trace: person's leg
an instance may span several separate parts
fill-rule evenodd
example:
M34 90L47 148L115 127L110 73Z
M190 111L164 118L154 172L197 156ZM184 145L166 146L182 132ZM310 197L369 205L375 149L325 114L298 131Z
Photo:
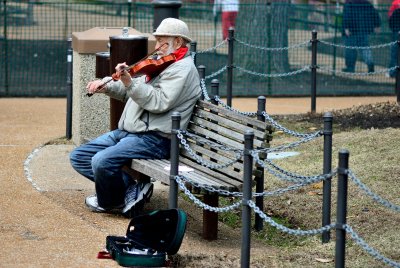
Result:
M228 29L228 31L230 27L236 28L235 27L235 23L238 12L227 12L228 14L228 24L229 24Z
M361 49L363 61L367 64L368 68L368 72L373 72L375 71L374 67L374 63L373 59L372 50L370 48L366 49ZM369 47L369 41L368 35L360 35L358 39L358 46L363 47Z
M238 12L222 12L222 23L223 37L224 41L229 35L229 28L232 27L234 28L237 15Z
M357 58L357 50L352 48L346 48L345 51L345 62L346 68L342 71L353 72L355 71L355 66ZM344 40L345 46L350 47L356 46L357 40L355 35L349 35L351 36L346 36Z
M124 200L127 187L124 181L121 168L132 159L160 159L169 157L170 145L170 141L151 132L134 134L125 132L125 134L121 133L119 137L117 137L118 143L99 152L92 157L92 164L98 203L102 208L107 208L119 206L124 203Z
M94 181L94 178L92 166L92 157L99 152L109 147L114 145L118 142L114 130L104 134L95 139L92 140L87 143L80 146L74 149L70 154L70 161L73 168L80 174L92 181Z
M227 39L228 38L229 22L229 15L228 13L230 12L222 12L221 17L222 23L221 21L222 25L222 30L223 40Z
M398 49L398 44L396 43L392 45L390 51L390 59L389 68L392 68L396 66L397 65ZM392 41L397 41L398 37L398 33L396 32L392 32ZM395 77L396 73L396 70L390 70L389 73L390 77Z

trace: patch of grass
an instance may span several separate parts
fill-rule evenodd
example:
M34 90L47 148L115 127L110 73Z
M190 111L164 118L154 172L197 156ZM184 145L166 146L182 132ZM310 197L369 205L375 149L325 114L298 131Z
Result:
M359 180L381 198L399 206L400 202L398 191L400 184L400 167L397 162L400 157L400 128L387 128L381 129L356 127L352 129L342 128L338 125L336 129L334 125L332 164L333 170L337 167L339 150L346 149L350 152L349 168ZM396 241L400 241L400 213L385 207L375 201L349 178L347 222L364 241L382 255L396 262L400 263L400 247ZM331 242L322 245L320 235L308 236L297 236L284 233L264 222L264 229L259 232L252 231L252 238L271 246L279 248L281 255L275 260L276 267L324 267L328 265L315 260L320 259L328 260L333 263L335 256L335 230L331 230ZM322 224L322 183L310 185L299 190L278 196L266 197L264 201L267 215L273 218L276 222L289 228L305 230L318 229ZM321 174L323 169L323 138L322 137L290 150L300 152L298 156L273 161L285 170L294 173L308 176ZM384 263L371 256L356 244L354 240L347 236L346 245L346 267L386 267ZM319 126L311 122L293 122L283 120L280 123L289 129L301 132L310 132ZM266 172L265 179L265 191L270 191L291 185ZM239 228L241 224L241 214L228 212L220 220L233 228ZM336 222L337 177L333 177L332 182L332 189L331 222ZM285 144L295 141L293 137L278 133L274 138L272 145Z
M49 141L44 144L47 145L72 145L75 144L71 141L73 140L68 139L65 137L60 137Z
M258 239L267 245L271 245L280 247L284 247L297 246L305 238L294 237L286 234L271 226L266 223L263 223L264 228L259 231L253 231L253 235L255 239ZM242 228L242 214L241 210L232 210L224 213L219 213L219 221L228 226L234 229L238 229ZM278 224L283 225L288 228L296 228L296 225L290 221L290 219L284 215L272 215L269 213L269 217ZM228 206L239 201L240 200L236 198L232 198L220 197L219 200L220 207ZM255 221L255 216L252 212L252 225Z
M398 164L400 143L400 129L386 128L378 129L339 131L333 134L333 142L332 169L336 168L338 164L338 153L340 149L346 149L350 151L349 168L362 183L382 198L400 206L398 191L400 184L400 168ZM385 256L400 263L400 248L398 244L392 241L400 241L400 228L397 224L400 220L400 213L396 212L377 203L349 178L347 222L369 245ZM311 185L299 191L288 193L284 195L265 199L269 208L287 215L291 222L295 222L302 230L321 228L322 189L316 185ZM322 173L322 155L321 150L324 139L320 138L295 149L301 155L273 161L284 169L294 173L306 175L314 175ZM334 259L334 252L331 247L326 247L318 241L319 236L315 236L317 242L307 238L301 246L288 248L287 255L295 254L298 258L295 264L288 262L283 257L277 267L299 267L303 264L309 267L315 265L310 263L309 255L324 255ZM386 267L383 263L376 260L357 245L349 236L346 245L346 263L348 267ZM331 222L336 222L336 203L337 177L333 177L332 182L332 208ZM287 184L276 178L271 178L272 175L266 175L266 189L284 188ZM280 143L284 143L292 140L292 138L281 137ZM333 230L330 245L334 245L335 231ZM285 201L291 200L290 205Z
M400 186L400 166L398 162L400 155L400 128L394 128L388 127L389 123L377 119L377 124L384 128L374 128L374 120L368 120L370 116L361 117L347 116L343 113L341 118L333 126L332 163L332 170L338 167L338 154L341 149L347 149L350 153L349 168L355 176L370 190L384 200L400 206L400 197L398 193ZM348 188L348 199L347 222L360 237L380 254L400 264L400 248L398 244L400 240L400 213L383 206L375 201L349 177ZM335 229L331 230L331 239L329 243L321 244L321 235L303 236L291 235L280 231L264 222L264 229L259 232L252 230L252 241L261 242L267 246L277 249L273 257L263 257L265 253L257 255L252 247L252 259L256 267L276 267L334 267L335 251ZM264 197L264 212L276 222L292 229L311 230L320 228L322 224L322 183L316 183L295 191L276 196ZM301 153L289 158L272 160L281 168L292 173L308 176L321 174L323 169L323 136L289 150ZM388 267L382 261L377 260L358 245L348 234L346 240L346 267L358 268L371 267ZM319 121L285 118L281 117L278 122L288 129L300 132L313 132L323 127ZM220 221L230 227L236 229L241 229L241 209L218 214ZM265 171L265 191L271 191L291 185ZM331 223L336 222L337 189L337 175L332 179L331 214ZM270 146L276 146L293 142L299 139L277 132ZM220 207L227 206L239 200L231 198L220 198ZM396 115L396 110L389 118L396 119L400 114ZM355 127L349 128L352 124L351 120L355 120ZM376 118L385 118L382 114ZM254 225L254 213L253 214L252 225Z

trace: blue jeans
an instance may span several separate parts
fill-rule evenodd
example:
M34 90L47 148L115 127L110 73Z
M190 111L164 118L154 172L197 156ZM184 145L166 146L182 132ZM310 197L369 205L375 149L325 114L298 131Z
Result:
M350 70L354 72L357 59L357 56L358 50L360 50L362 57L364 61L368 66L369 67L374 65L371 49L353 49L346 48L345 53L345 61L346 67ZM349 46L364 47L369 46L368 35L366 34L353 34L344 37L346 38L344 40L345 46Z
M70 155L70 161L72 166L76 171L90 180L95 182L95 187L99 206L106 208L112 208L123 204L128 181L128 175L123 173L122 168L124 165L129 164L131 159L158 159L169 158L170 148L170 139L161 136L154 132L132 133L117 129L104 134L93 140L74 149Z
M391 46L390 53L390 59L389 68L395 67L397 64L398 50L398 46L400 46L396 43ZM398 32L392 32L392 41L397 41L398 39ZM390 77L395 77L396 73L396 70L394 70L390 71Z

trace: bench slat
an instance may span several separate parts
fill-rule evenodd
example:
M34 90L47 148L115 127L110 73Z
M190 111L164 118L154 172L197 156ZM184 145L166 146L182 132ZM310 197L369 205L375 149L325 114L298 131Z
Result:
M198 164L191 159L190 159L182 157L180 158L181 162L202 172L211 176L213 180L224 182L229 185L234 185L236 189L240 189L242 188L242 184L243 178L241 177L232 178L225 175L217 172L208 168L202 166ZM229 189L224 189L227 190L231 190Z
M224 137L219 134L199 126L192 124L190 124L188 130L193 133L202 135L205 137L212 138L210 139L218 141L223 144L224 144L229 147L237 149L243 149L243 144L240 143L234 140L229 139Z
M216 176L205 173L195 164L191 161L186 162L184 157L179 165L193 168L195 170L188 172L179 172L179 174L184 176L193 181L201 184L206 185L212 186L217 189L223 189L231 191L239 189L237 188L238 182L235 180L219 180L215 178ZM156 178L164 183L169 185L170 179L170 171L164 168L170 166L170 161L165 159L133 159L131 164L131 168L139 172L149 176Z
M190 130L194 124L208 128L206 129L217 133L223 137L233 140L237 142L241 145L241 149L243 149L244 134L246 130L251 130L255 133L254 129L244 126L239 127L239 126L235 129L227 127L231 122L232 126L236 122L226 120L218 119L218 117L214 115L214 119L222 121L225 125L221 124L217 124L196 116L193 116L192 125L188 126ZM258 147L262 146L263 139L260 142L260 139L264 138L264 133L254 140L254 146ZM196 112L196 115L202 114ZM198 129L197 133L201 133ZM261 132L257 132L257 134L261 134Z
M192 150L201 154L201 155L205 155L209 158L216 159L217 163L221 164L232 161L232 160L236 159L236 155L231 151L226 151L215 147L215 149L210 149L202 145L197 144L190 141L189 140L189 145ZM243 164L243 160L239 159L237 163L233 164L234 167L238 169L242 169ZM188 151L186 149L182 149L181 154L188 155L190 155Z
M155 160L147 159L149 160L143 159L133 159L131 164L131 168L139 172L154 178L163 182L164 183L169 184L170 177L169 176L169 171L164 169L164 167L169 167L170 165L170 161L165 159Z
M203 148L194 144L191 144L191 148L202 155L199 156L206 161L215 164L224 164L236 158L226 158L216 153L209 150ZM242 161L238 161L229 166L224 168L218 169L218 172L223 173L229 176L234 177L243 176L243 166ZM197 161L192 157L187 150L183 150L185 151L181 151L181 156L184 156L188 158L193 159L193 161ZM216 160L214 161L211 160Z
M220 126L230 130L231 132L225 134L229 135L234 133L239 134L239 140L243 140L243 135L247 129L253 129L255 136L258 140L264 140L265 131L261 131L257 128L246 125L241 124L235 121L230 118L225 117L220 114L216 114L205 111L199 109L193 114L196 116L195 118L198 122L200 124L207 122L207 124L212 124Z
M263 130L269 129L271 127L269 123L258 120L255 118L250 117L242 115L238 113L228 110L227 109L220 106L212 105L214 104L204 101L200 100L196 103L198 107L203 109L205 108L209 110L217 113L226 115L226 117L232 118L244 125L251 125Z

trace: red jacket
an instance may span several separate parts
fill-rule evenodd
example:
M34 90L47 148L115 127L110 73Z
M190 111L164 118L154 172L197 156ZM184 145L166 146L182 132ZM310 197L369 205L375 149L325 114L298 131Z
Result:
M395 10L399 8L400 8L400 0L394 0L392 3L390 9L389 7L388 15L389 19L394 11Z

